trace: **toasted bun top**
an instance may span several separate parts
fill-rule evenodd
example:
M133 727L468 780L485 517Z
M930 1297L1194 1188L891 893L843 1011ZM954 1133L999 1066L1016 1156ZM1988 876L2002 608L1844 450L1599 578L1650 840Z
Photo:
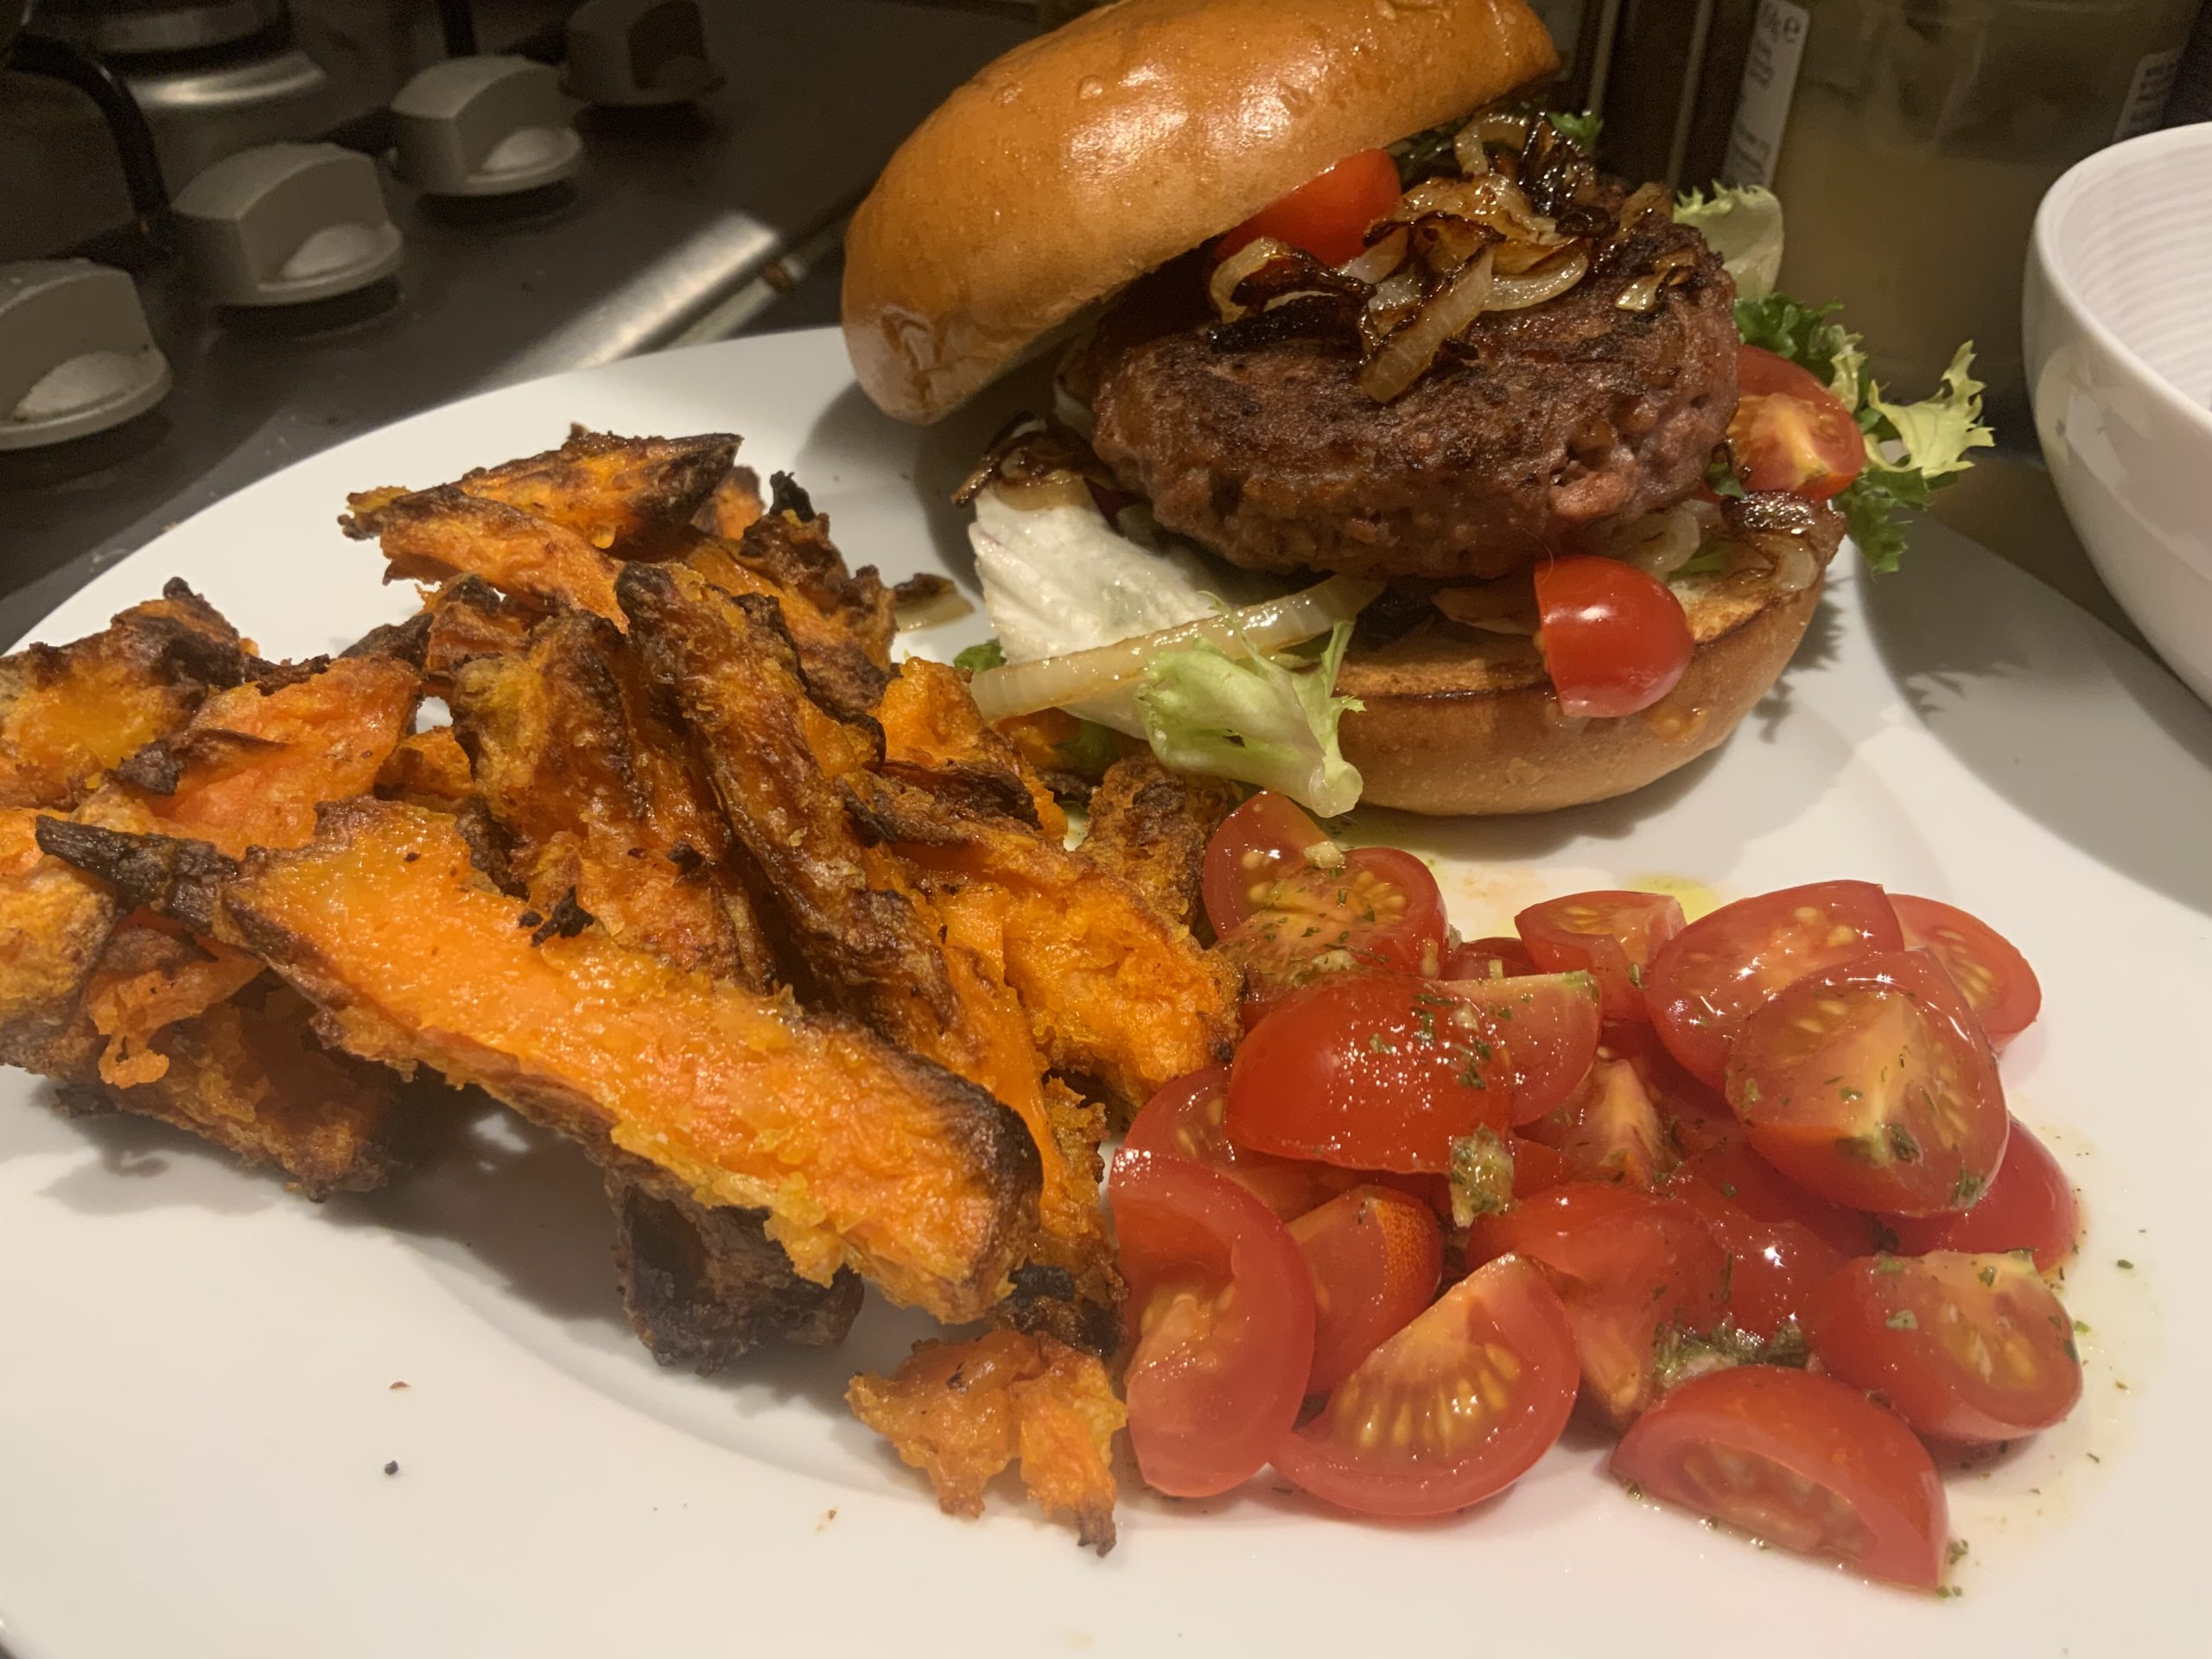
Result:
M1239 222L1339 160L1458 117L1556 68L1557 55L1542 25L1520 0L1122 0L1004 54L954 93L897 151L849 226L843 293L843 330L860 385L888 413L916 423L937 420L1082 308Z

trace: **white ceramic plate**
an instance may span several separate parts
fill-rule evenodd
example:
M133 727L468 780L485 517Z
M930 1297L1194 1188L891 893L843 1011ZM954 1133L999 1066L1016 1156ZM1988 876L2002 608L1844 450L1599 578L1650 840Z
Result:
M839 1402L850 1370L897 1357L912 1328L874 1308L844 1350L769 1355L718 1381L659 1370L628 1332L614 1296L599 1180L580 1154L497 1114L454 1123L443 1160L381 1193L312 1205L175 1134L130 1119L63 1122L22 1073L0 1075L0 1634L19 1659L356 1656L1135 1653L1558 1652L2024 1655L2181 1652L2204 1630L2203 1508L2212 1474L2203 1381L2212 1371L2212 1210L2201 1045L2212 995L2212 714L2101 626L1976 547L1927 527L1898 578L1839 582L1789 680L1720 755L1628 802L1525 823L1442 823L1369 813L1358 830L1434 853L1459 925L1488 931L1531 894L1669 876L1732 894L1845 874L1964 903L2015 938L2044 976L2046 1018L2007 1057L2013 1104L2061 1153L2085 1192L2091 1230L2069 1296L2087 1322L2088 1398L2069 1424L1951 1488L1955 1531L1972 1544L1950 1601L1892 1593L1634 1503L1596 1471L1602 1448L1577 1433L1503 1500L1449 1523L1411 1528L1325 1520L1262 1482L1203 1505L1127 1499L1120 1548L1103 1563L1010 1500L977 1525L952 1521ZM920 435L880 418L852 385L833 332L675 353L487 395L346 444L222 502L101 576L36 631L67 639L181 574L275 654L332 649L410 604L333 524L349 488L430 481L556 443L570 420L627 432L741 431L753 465L796 468L856 563L967 572L957 519L939 505L1000 411ZM909 640L936 654L981 635L976 619Z

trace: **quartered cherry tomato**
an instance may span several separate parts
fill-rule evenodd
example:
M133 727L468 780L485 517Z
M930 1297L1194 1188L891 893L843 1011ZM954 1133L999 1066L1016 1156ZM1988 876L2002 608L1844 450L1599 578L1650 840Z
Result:
M1442 1267L1442 1236L1436 1216L1421 1199L1386 1186L1370 1185L1353 1188L1290 1224L1290 1230L1313 1274L1316 1321L1313 1359L1306 1392L1315 1395L1332 1389L1375 1349L1431 1305Z
M1330 266L1344 264L1363 252L1367 228L1395 207L1402 193L1396 164L1386 150L1376 149L1355 152L1263 209L1220 238L1214 251L1222 259L1260 237L1271 237L1306 251Z
M1698 1213L1727 1256L1726 1313L1738 1329L1761 1338L1770 1338L1794 1322L1801 1325L1814 1294L1846 1260L1842 1254L1800 1222L1758 1220L1717 1185L1700 1177L1678 1173L1665 1192Z
M1555 1149L1577 1179L1618 1182L1643 1191L1655 1187L1675 1161L1669 1133L1638 1071L1629 1061L1600 1058L1594 1062L1577 1091L1553 1114L1523 1125L1522 1135Z
M1512 1063L1511 1122L1518 1125L1542 1116L1573 1098L1590 1071L1601 1028L1599 991L1593 977L1586 972L1439 982L1437 988L1486 1012L1504 1036Z
M1468 1245L1470 1260L1513 1252L1541 1266L1567 1306L1586 1395L1617 1427L1632 1421L1656 1395L1655 1343L1663 1326L1704 1332L1717 1324L1722 1306L1725 1255L1695 1213L1680 1204L1617 1185L1578 1181L1539 1192L1475 1224Z
M1966 1210L1986 1192L2004 1156L2010 1122L1993 1052L1956 987L1932 958L1920 951L1876 954L1801 980L1750 1016L1737 1036L1727 1065L1727 1095L1755 1149L1789 1178L1831 1201L1883 1213L1927 1216Z
M1425 980L1380 973L1335 977L1290 995L1245 1038L1232 1066L1226 1127L1230 1138L1244 1147L1368 1171L1450 1173L1452 1142L1482 1127L1505 1129L1510 1113L1513 1069L1503 1027L1476 1006Z
M1601 891L1571 894L1525 909L1515 918L1516 926L1531 957L1541 969L1558 973L1582 968L1594 973L1603 991L1605 1017L1611 1020L1649 1019L1643 988L1646 971L1661 948L1684 927L1684 914L1677 899L1664 894L1630 891Z
M1864 1254L1876 1247L1875 1224L1861 1211L1819 1198L1782 1173L1754 1151L1740 1132L1727 1140L1714 1142L1688 1156L1676 1172L1676 1179L1703 1181L1758 1222L1790 1224L1807 1230L1844 1259Z
M1208 919L1217 936L1225 937L1265 902L1277 880L1306 868L1308 852L1317 847L1333 849L1333 842L1306 812L1285 796L1262 790L1243 803L1223 821L1208 842L1202 865L1202 899Z
M1662 947L1644 980L1650 1014L1668 1049L1697 1077L1717 1087L1723 1080L1729 1046L1738 1028L1754 1010L1799 977L1872 951L1900 949L1903 938L1885 893L1873 884L1847 880L1784 889L1722 906L1687 927Z
M1391 848L1359 848L1332 855L1340 861L1307 867L1277 878L1235 929L1221 939L1217 949L1243 973L1244 1022L1254 1025L1289 993L1323 978L1371 970L1433 976L1441 965L1446 927L1442 896L1428 868L1412 855Z
M1226 1065L1208 1067L1169 1082L1137 1113L1123 1141L1124 1149L1160 1153L1191 1160L1224 1173L1249 1190L1278 1217L1287 1221L1327 1202L1355 1179L1344 1170L1307 1161L1278 1157L1238 1146L1228 1137L1225 1124L1230 1071Z
M1987 1253L2029 1250L2039 1272L2053 1271L2073 1253L2080 1233L2079 1199L2073 1186L2050 1151L2016 1118L2012 1123L2002 1162L1987 1191L1967 1211L1923 1218L1896 1217L1889 1222L1898 1253L1917 1255L1938 1249Z
M1541 1273L1525 1262L1508 1256L1475 1271L1374 1351L1337 1387L1321 1414L1278 1445L1274 1463L1283 1477L1309 1493L1360 1514L1407 1517L1442 1515L1492 1497L1525 1473L1558 1439L1573 1408L1576 1376L1575 1344L1559 1298Z
M1600 556L1574 555L1553 558L1535 566L1534 578L1539 615L1538 646L1562 710L1573 716L1614 717L1636 714L1659 702L1679 683L1694 652L1694 640L1680 602L1664 582L1631 564Z
M1970 913L1937 900L1891 893L1891 899L1907 948L1924 949L1936 957L1957 983L1993 1046L2000 1050L2036 1019L2041 1006L2041 988L2034 972L2020 952L1999 934Z
M1802 367L1764 348L1745 345L1739 354L1739 400L1729 429L1729 442L1747 490L1788 491L1815 499L1828 499L1847 487L1866 464L1866 443L1851 410L1829 389Z
M1683 1383L1643 1415L1615 1449L1608 1466L1615 1477L1651 1496L1798 1553L1838 1559L1871 1576L1925 1590L1938 1586L1944 1568L1949 1519L1943 1489L1929 1454L1903 1421L1853 1389L1827 1376L1777 1366L1748 1364L1716 1372Z
M1260 1200L1222 1172L1161 1154L1123 1151L1114 1160L1109 1195L1136 1340L1124 1385L1131 1444L1146 1484L1173 1497L1205 1497L1232 1488L1263 1465L1295 1420L1312 1363L1314 1323L1311 1277L1294 1240Z
M1944 1250L1917 1258L1883 1255L1853 1261L1830 1277L1813 1299L1806 1325L1815 1354L1840 1380L1880 1395L1907 1422L1924 1434L1961 1445L2005 1441L2053 1425L2069 1414L2082 1393L2082 1370L2067 1312L2029 1262L2010 1255L1974 1255Z

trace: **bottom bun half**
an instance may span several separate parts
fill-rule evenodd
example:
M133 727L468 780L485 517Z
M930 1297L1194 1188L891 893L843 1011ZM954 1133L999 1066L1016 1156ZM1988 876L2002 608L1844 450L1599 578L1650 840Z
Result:
M1500 815L1541 812L1608 799L1643 787L1720 745L1772 686L1798 648L1819 601L1821 583L1795 593L1705 593L1683 595L1696 649L1679 684L1649 710L1617 718L1570 717L1561 710L1532 641L1438 627L1346 658L1336 689L1364 704L1341 722L1343 752L1363 775L1363 803L1434 815Z

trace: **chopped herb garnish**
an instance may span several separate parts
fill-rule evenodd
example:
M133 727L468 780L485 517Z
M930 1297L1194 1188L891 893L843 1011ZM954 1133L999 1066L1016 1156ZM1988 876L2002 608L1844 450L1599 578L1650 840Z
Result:
M1002 645L998 639L994 638L968 647L957 653L954 660L955 666L974 672L1005 666L1007 660Z
M1917 1319L1910 1309L1900 1309L1889 1316L1884 1322L1886 1327L1892 1330L1910 1331L1917 1329Z

